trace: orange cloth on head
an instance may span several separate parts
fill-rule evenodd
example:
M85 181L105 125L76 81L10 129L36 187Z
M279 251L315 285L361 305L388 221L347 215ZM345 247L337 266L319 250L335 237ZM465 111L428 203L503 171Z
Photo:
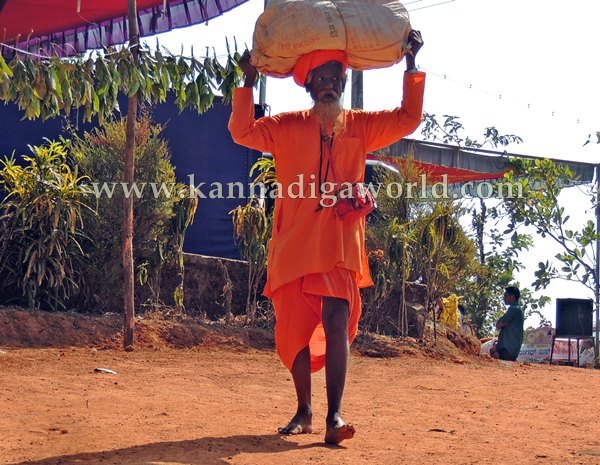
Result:
M272 235L268 248L268 274L264 294L274 300L278 321L289 321L279 326L277 339L278 349L286 366L290 365L289 357L303 341L307 344L311 341L320 322L320 298L313 300L324 290L315 291L311 283L312 275L337 273L340 268L351 274L355 289L372 285L364 242L366 220L344 221L337 218L333 208L317 209L320 202L317 185L319 169L321 140L319 124L310 110L286 113L254 120L253 92L251 88L239 88L234 91L233 109L228 128L235 142L274 155L277 179L280 184L279 195L275 202ZM414 131L421 123L425 73L404 74L404 95L401 107L388 111L370 112L358 110L345 111L345 130L335 136L330 158L324 152L322 173L326 173L327 159L334 165L326 181L331 183L333 171L337 182L363 182L367 153L386 147ZM342 297L350 301L351 291L346 291ZM360 298L354 298L351 309L360 302Z
M288 283L275 291L272 296L276 317L275 338L278 355L286 367L291 370L297 354L308 345L310 352L311 373L319 370L325 365L326 343L324 328L322 322L322 296L337 297L346 300L349 305L348 338L350 345L356 336L361 312L361 300L359 291L356 281L356 273L338 267L327 273L311 274Z
M342 64L344 72L348 66L348 62L346 53L340 50L316 50L300 57L294 66L293 75L294 80L299 86L304 87L308 76L309 72L322 65L331 61L336 61Z

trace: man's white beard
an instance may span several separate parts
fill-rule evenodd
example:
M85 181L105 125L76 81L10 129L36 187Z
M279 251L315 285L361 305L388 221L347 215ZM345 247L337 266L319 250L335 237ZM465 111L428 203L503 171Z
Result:
M342 133L345 125L345 120L341 99L336 101L324 103L325 102L316 102L311 111L314 114L322 129L326 131L330 131L336 134Z

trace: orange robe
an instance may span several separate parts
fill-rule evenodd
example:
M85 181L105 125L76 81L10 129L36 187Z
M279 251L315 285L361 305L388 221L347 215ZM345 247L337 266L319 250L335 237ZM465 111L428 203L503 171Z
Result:
M298 351L309 345L311 354L311 370L316 371L324 365L325 343L321 319L321 296L341 297L348 301L350 307L349 338L351 343L357 332L361 304L358 288L372 285L364 244L365 220L343 221L337 218L333 208L324 208L316 211L320 201L318 181L321 148L319 124L309 110L284 113L254 120L253 90L249 88L237 88L234 94L233 109L228 128L236 143L273 155L281 191L275 202L272 237L269 242L267 283L263 294L272 299L276 314L276 342L278 353L284 364L290 371ZM387 111L371 112L352 110L345 112L346 124L344 133L335 137L330 154L337 182L364 182L366 154L388 146L414 131L421 123L425 73L405 73L402 107Z

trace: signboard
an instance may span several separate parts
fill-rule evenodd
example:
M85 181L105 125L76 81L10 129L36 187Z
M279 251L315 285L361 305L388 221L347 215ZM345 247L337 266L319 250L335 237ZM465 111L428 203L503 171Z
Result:
M526 329L523 342L517 361L521 362L538 363L549 363L552 347L552 337L554 329L550 327L542 327L535 329Z
M521 362L538 363L549 363L552 350L552 339L555 329L548 326L526 330L520 352L517 361ZM553 361L567 361L570 359L572 363L576 364L577 360L577 340L573 338L570 342L570 358L569 355L569 341L565 339L555 340L554 348Z

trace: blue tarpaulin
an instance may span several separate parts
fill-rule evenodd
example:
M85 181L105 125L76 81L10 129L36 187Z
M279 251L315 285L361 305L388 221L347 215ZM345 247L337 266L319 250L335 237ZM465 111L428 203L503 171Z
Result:
M205 182L200 191L208 198L212 183L222 183L225 198L228 193L228 183L240 183L247 187L244 194L248 194L250 168L261 154L235 144L226 127L232 107L221 104L217 99L213 108L203 115L186 109L181 114L171 98L164 104L157 105L152 109L153 120L166 126L162 136L168 141L172 154L172 162L175 167L177 181L190 185L189 175L193 175L194 188ZM228 211L247 202L235 196L235 198L200 199L196 216L185 237L184 252L228 258L240 258L234 239L232 221ZM15 154L17 158L30 152L27 145L42 145L45 138L57 139L62 130L62 120L34 121L21 120L23 113L14 105L0 107L0 156ZM80 130L90 130L93 126L80 124ZM257 106L257 117L262 116L262 110ZM120 108L127 107L124 100Z

